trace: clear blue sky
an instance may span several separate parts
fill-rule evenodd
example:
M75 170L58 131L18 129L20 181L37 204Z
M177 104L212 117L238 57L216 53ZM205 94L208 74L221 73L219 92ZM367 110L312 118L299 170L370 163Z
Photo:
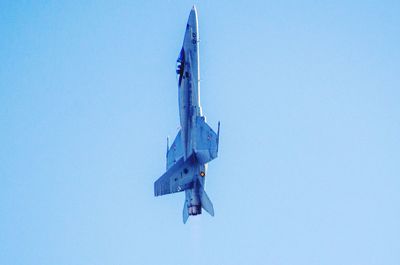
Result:
M194 264L355 265L399 265L400 258L400 3L396 1L270 1L1 1L0 9L0 264L80 265L175 264ZM214 129L221 120L220 157L209 164L206 190L215 207L215 219L206 214L182 223L183 193L153 198L153 183L165 170L166 136L175 137L179 124L175 64L182 42L187 18L194 2L199 14L202 106L208 121Z

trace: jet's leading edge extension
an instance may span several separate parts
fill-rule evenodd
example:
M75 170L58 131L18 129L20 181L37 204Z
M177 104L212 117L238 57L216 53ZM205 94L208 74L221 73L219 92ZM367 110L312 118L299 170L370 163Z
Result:
M167 144L166 165L167 171L154 184L154 192L156 196L185 191L185 201L183 211L183 222L185 223L190 215L196 215L201 214L202 208L208 212L211 216L214 216L213 204L208 197L204 189L207 163L216 158L218 153L219 133L220 124L218 122L218 133L215 133L206 122L205 118L202 114L202 110L200 104L200 83L199 60L199 40L197 10L193 5L187 24L182 48L177 61L178 89L179 111L181 128L170 148L167 138Z

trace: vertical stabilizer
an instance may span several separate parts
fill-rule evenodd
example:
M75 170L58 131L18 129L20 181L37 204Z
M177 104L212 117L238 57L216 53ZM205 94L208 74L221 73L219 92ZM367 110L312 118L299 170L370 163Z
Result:
M220 122L218 122L217 138L217 154L218 152L219 145L219 141L220 127Z
M169 138L167 135L167 144L166 159L167 157L166 162L166 167L168 170L169 164L168 163L169 149Z

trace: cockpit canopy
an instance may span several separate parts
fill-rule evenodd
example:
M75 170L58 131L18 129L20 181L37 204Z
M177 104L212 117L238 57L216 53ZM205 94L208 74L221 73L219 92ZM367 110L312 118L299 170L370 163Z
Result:
M182 75L184 69L183 62L177 61L176 66L176 74L178 75Z
M181 83L184 71L185 56L184 49L182 48L176 63L176 72L178 79L179 86Z

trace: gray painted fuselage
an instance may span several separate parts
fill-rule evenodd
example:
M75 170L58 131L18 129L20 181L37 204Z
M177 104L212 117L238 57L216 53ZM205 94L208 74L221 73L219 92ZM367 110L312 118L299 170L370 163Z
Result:
M207 163L216 158L218 153L219 131L219 123L218 126L218 133L215 133L207 123L205 118L202 114L202 110L200 104L200 78L199 55L199 42L197 10L194 6L190 13L185 32L182 48L177 61L178 91L179 112L181 128L176 137L171 147L167 146L167 171L155 182L154 187L155 196L159 196L177 192L185 191L185 202L183 212L183 220L185 223L190 215L194 215L201 214L202 207L213 216L214 212L213 205L204 190Z
M186 28L183 44L184 59L183 66L183 73L179 87L179 107L180 121L182 133L182 138L185 160L193 153L193 126L196 122L196 118L202 115L200 103L200 76L199 53L199 41L197 11L194 6L190 13ZM193 188L185 190L185 203L188 208L189 215L201 214L201 205L199 187L198 183L194 182ZM197 163L193 167L198 167L197 172L202 172L206 173L206 165ZM204 181L205 177L199 178L204 187Z
M199 93L200 91L199 46L197 12L195 8L193 8L190 13L185 33L182 50L184 54L183 58L177 59L185 59L182 61L183 71L182 76L179 76L179 107L180 121L182 132L182 138L183 142L185 159L190 156L192 149L192 142L191 133L196 117L201 116L200 97Z

